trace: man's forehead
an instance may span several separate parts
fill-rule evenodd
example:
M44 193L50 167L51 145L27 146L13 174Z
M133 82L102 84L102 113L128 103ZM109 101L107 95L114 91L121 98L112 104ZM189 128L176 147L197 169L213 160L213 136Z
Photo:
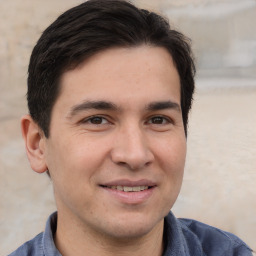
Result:
M94 67L94 63L96 68L102 65L108 68L113 68L113 66L110 66L103 62L106 58L112 59L116 56L120 57L119 62L119 67L122 63L126 64L130 56L130 61L134 64L136 64L136 60L139 58L135 58L133 53L137 51L138 52L146 51L150 53L154 51L154 52L158 51L157 55L158 55L159 59L164 59L171 63L174 67L177 72L177 68L172 55L168 50L168 49L162 46L156 46L149 44L139 44L141 45L129 46L120 46L110 47L96 52L88 56L84 56L84 58L78 59L72 63L70 63L68 67L61 73L60 80L67 75L66 74L75 70L78 71L82 69L89 64ZM147 54L148 59L150 60L150 56L153 54Z
M129 105L136 104L137 108L146 110L169 109L181 110L180 103L180 84L179 75L168 51L159 47L143 46L133 48L114 48L107 51L103 51L96 56L93 56L82 64L71 70L64 72L60 81L60 89L59 99L64 93L64 99L69 102L69 115L73 115L87 109L105 109L120 111ZM131 62L126 63L126 60L134 60Z

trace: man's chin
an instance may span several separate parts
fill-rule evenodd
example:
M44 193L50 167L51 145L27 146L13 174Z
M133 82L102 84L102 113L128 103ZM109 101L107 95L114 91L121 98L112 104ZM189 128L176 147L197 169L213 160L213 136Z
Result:
M163 229L163 223L164 223L163 219L159 221L146 220L144 216L144 219L136 219L131 220L127 219L124 221L115 222L108 230L108 235L114 239L119 241L120 242L125 241L123 242L127 242L127 240L132 241L133 239L137 239L145 237L149 234L155 230L159 230Z

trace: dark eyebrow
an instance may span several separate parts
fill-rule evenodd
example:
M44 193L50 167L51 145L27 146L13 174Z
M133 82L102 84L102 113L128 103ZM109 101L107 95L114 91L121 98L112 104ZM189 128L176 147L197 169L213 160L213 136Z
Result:
M171 101L162 101L158 102L153 102L149 104L146 108L148 111L154 111L166 109L174 109L178 111L179 113L181 110L180 105L178 103Z
M70 118L80 112L86 110L90 109L105 110L118 110L118 107L114 104L110 102L104 101L85 101L80 104L76 105L72 107L70 113L69 111L68 117Z

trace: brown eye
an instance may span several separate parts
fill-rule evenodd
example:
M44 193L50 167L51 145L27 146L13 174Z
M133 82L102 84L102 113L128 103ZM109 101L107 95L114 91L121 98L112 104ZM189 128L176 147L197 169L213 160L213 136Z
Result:
M97 116L93 117L91 117L88 121L92 124L97 124L95 125L104 124L107 122L105 118Z
M155 124L166 124L167 122L166 118L159 116L151 118L150 123Z

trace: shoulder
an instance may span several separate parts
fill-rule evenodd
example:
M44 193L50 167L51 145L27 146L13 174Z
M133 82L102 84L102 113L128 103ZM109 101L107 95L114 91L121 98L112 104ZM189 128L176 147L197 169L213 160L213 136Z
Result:
M195 237L200 243L204 252L208 255L213 255L211 256L218 255L223 256L227 255L240 256L252 256L252 251L243 241L233 234L223 231L219 229L203 223L194 220L188 219L177 219L180 223L182 230L186 240L190 240L191 236Z
M32 239L33 240L28 241L22 245L16 250L7 256L42 256L44 255L43 250L42 240L43 238L43 233L41 233Z

